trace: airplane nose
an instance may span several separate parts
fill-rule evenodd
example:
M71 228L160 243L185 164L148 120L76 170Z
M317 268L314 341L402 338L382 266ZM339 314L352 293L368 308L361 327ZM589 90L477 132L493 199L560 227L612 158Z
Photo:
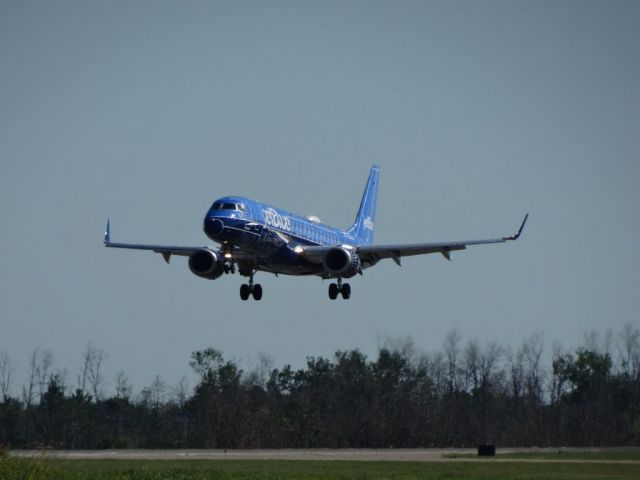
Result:
M204 229L207 235L212 236L216 236L221 234L224 228L224 224L221 220L209 217L205 219L204 225Z

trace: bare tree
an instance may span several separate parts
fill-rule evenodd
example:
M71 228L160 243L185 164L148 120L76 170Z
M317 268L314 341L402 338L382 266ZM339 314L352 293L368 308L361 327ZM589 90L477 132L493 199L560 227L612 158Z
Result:
M48 382L49 370L53 362L53 356L50 350L43 351L36 349L30 354L28 366L29 370L28 377L28 383L22 387L23 400L28 409L33 404L37 386L41 400L44 393Z
M103 371L103 364L107 359L108 357L104 350L93 347L93 360L92 367L89 371L89 380L92 392L96 401L98 401L102 399L104 392L104 387L105 377Z
M83 392L91 391L96 402L103 397L105 377L103 371L103 365L108 357L104 350L97 347L89 342L83 354L83 363L78 376L78 388Z
M463 367L465 375L465 389L492 389L498 386L499 375L498 366L502 352L501 346L494 342L490 342L482 350L478 341L474 339L468 342L463 354Z
M171 393L172 397L171 401L181 408L185 405L188 396L189 386L188 381L185 375L183 375L175 386L171 388Z
M268 354L263 352L258 352L258 377L260 384L263 388L266 384L270 374L273 369L274 361L272 356Z
M115 382L116 398L127 400L130 399L132 392L132 387L129 382L127 374L123 370L116 373Z
M87 386L88 382L89 374L93 360L93 356L92 351L91 344L89 344L83 354L83 363L80 369L77 382L78 384L78 389L83 392L87 392Z
M154 408L158 409L164 402L167 390L166 384L159 375L156 375L149 389L149 401Z
M39 353L39 349L34 349L29 358L28 366L29 370L27 384L22 386L22 391L23 401L26 407L28 408L32 405L34 392L37 380L37 368Z
M384 343L384 347L391 352L398 353L402 358L406 359L409 364L414 364L417 355L417 351L413 339L409 336L401 337L387 338Z
M49 349L44 351L40 352L36 370L39 398L41 402L43 396L46 391L49 379L50 373L50 369L53 364L53 354Z
M431 354L422 354L420 362L421 366L426 370L428 377L432 379L440 395L442 395L447 392L447 365L444 354L439 351Z
M611 351L613 346L615 342L613 333L611 329L607 329L605 333L604 339L603 342L603 353L612 357L612 353Z
M52 377L55 377L57 386L64 392L68 391L69 385L69 374L67 368L59 368L53 373L49 376L48 383L52 382L51 381Z
M560 343L555 341L552 348L552 365L551 382L549 386L551 405L558 405L559 402L565 390L565 384L564 377L559 370L565 354Z
M448 380L448 390L450 394L458 389L458 366L459 344L462 339L462 336L458 329L453 329L445 335L444 344L444 352L447 360Z
M510 347L506 353L506 358L508 369L508 375L510 388L511 399L520 399L524 391L524 353L522 348L519 348L514 354Z
M474 338L473 340L469 340L463 354L463 364L465 384L463 387L466 390L470 388L473 390L480 388L480 368L481 356L479 343Z
M587 350L592 352L601 353L600 344L600 334L595 330L591 330L584 333L583 336L583 347Z
M634 329L631 323L624 324L624 326L618 337L618 345L620 360L623 371L628 378L637 378L640 374L640 329Z
M499 364L503 355L503 348L499 346L496 342L492 341L487 344L483 350L481 357L480 368L480 376L481 384L484 388L488 388L492 390L497 389L504 381L504 372L499 368Z
M259 352L256 359L253 362L254 366L247 373L243 374L243 384L251 387L256 386L261 388L265 388L266 384L273 369L273 358L268 354L263 352Z
M544 349L544 344L542 334L536 332L523 341L522 349L524 357L526 369L525 373L527 394L533 400L535 405L540 405L543 399L542 396L543 390L544 372L541 364L541 360Z
M6 402L10 397L11 387L11 377L13 369L9 356L6 352L0 352L0 393L2 396L2 403Z

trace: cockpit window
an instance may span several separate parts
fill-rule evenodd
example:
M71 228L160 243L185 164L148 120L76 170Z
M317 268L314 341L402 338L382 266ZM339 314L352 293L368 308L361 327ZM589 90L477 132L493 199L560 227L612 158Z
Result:
M224 202L215 202L212 206L212 210L226 210L239 211L246 212L246 208L244 204L236 203Z

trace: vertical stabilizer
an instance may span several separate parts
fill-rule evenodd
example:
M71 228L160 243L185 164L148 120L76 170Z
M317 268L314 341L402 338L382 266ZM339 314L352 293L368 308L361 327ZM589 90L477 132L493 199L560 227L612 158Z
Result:
M373 242L375 223L375 216L379 169L375 164L371 169L362 197L359 209L354 223L347 233L354 235L361 245L368 245Z

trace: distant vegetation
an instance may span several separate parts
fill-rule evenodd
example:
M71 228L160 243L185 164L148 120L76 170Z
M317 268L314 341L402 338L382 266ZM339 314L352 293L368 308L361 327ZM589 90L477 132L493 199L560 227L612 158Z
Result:
M303 369L273 368L268 357L262 356L257 367L246 373L215 348L193 352L188 364L198 378L194 388L188 388L184 380L172 389L159 377L135 396L124 372L116 375L114 393L106 395L108 384L103 372L106 353L91 345L87 348L73 388L64 370L54 371L52 354L35 350L29 359L29 377L18 396L12 395L11 373L15 370L6 354L0 354L0 444L12 448L48 447L70 449L137 448L311 448L459 447L490 443L500 446L640 446L640 330L629 325L616 335L587 335L582 346L569 353L555 346L546 357L541 335L530 336L516 350L489 343L484 346L473 340L464 343L458 331L449 332L439 353L419 354L409 341L386 345L372 361L358 350L338 351L332 358L310 357Z

